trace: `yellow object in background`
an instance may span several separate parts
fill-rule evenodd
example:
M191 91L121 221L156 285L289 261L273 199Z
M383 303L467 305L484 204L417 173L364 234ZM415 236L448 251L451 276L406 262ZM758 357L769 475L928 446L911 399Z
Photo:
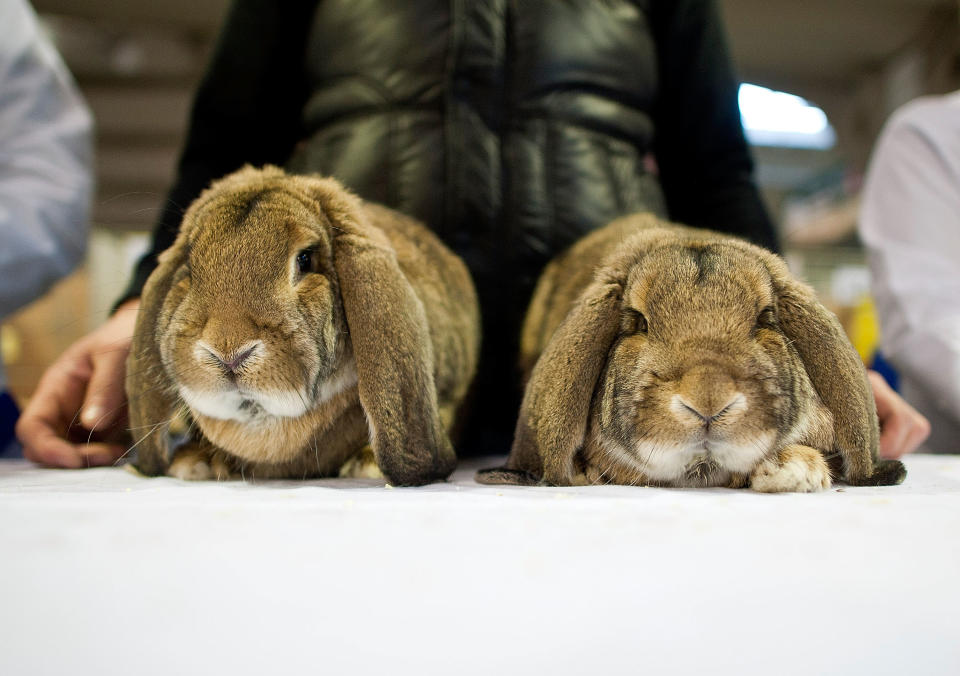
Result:
M848 319L847 331L851 342L864 362L869 364L879 348L880 330L874 303L869 296L865 296L853 307Z
M19 334L14 326L10 325L4 325L0 327L0 357L5 364L17 364L22 356L22 343Z

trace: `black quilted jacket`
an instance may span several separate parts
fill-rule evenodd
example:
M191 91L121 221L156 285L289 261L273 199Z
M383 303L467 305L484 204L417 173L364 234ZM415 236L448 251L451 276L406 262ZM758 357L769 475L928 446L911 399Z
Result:
M235 0L196 99L178 177L156 230L152 251L140 262L127 296L137 295L156 262L156 255L172 243L182 210L210 181L246 163L287 165L290 169L335 175L358 194L421 218L466 260L475 278L483 309L485 343L475 407L480 412L460 447L483 453L507 452L518 401L514 366L518 328L536 277L549 258L588 231L630 211L651 210L685 223L729 231L774 248L774 233L751 179L752 165L741 131L734 80L714 2L705 0Z

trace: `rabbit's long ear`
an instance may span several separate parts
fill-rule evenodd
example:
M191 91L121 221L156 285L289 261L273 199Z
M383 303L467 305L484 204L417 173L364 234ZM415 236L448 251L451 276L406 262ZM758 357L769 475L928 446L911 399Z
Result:
M810 288L794 279L781 259L765 252L764 260L772 277L777 297L778 321L783 332L792 343L804 364L809 378L824 404L833 413L835 438L833 452L839 454L843 462L844 480L853 485L889 485L901 483L907 473L901 462L878 459L879 429L875 403L864 366L845 334L837 318L820 303Z
M164 474L169 465L167 438L169 422L178 407L176 389L162 365L157 334L158 321L165 299L173 287L177 272L186 263L188 248L186 237L181 233L172 246L160 255L158 265L148 279L143 289L130 353L127 360L126 387L130 425L137 455L135 466L144 475L155 476Z
M360 201L331 179L311 179L311 191L332 223L333 255L358 374L360 402L369 423L371 444L380 469L391 482L397 485L419 485L446 478L457 464L454 450L440 417L434 378L434 359L429 328L424 307L398 264L396 253L383 231L366 221Z
M527 472L552 485L570 485L574 478L574 456L583 443L593 394L609 350L618 331L623 282L612 277L598 277L587 287L551 338L533 370L525 391L507 469Z

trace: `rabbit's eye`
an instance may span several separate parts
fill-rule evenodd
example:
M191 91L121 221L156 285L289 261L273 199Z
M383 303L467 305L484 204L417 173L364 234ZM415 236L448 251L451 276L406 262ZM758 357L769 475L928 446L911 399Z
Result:
M296 261L297 268L300 274L306 274L316 272L315 253L313 249L304 249L297 254Z
M631 309L627 309L624 313L622 324L623 332L627 334L647 333L648 329L648 324L644 315L638 311Z
M766 329L775 329L777 326L777 320L775 312L772 307L768 306L759 313L756 324L757 329L765 328Z

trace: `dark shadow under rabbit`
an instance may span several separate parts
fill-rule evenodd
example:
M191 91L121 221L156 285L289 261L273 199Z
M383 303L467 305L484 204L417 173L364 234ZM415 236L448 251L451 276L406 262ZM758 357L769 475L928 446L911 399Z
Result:
M131 425L136 434L137 468L147 475L169 474L183 478L294 478L381 473L393 484L414 486L447 477L457 463L449 435L476 369L480 335L478 302L466 266L424 226L388 208L360 201L331 178L289 175L274 166L259 170L247 167L215 183L188 208L176 243L164 253L145 287L126 376ZM174 448L172 431L179 426L183 442Z
M637 485L749 487L766 492L823 490L836 478L854 485L900 484L906 471L899 461L877 459L879 431L873 397L862 363L835 317L820 304L811 289L792 277L782 259L768 251L732 237L667 223L645 214L623 218L591 234L552 261L541 276L523 327L521 362L528 380L511 453L505 467L480 472L476 478L483 483L570 485L609 483Z

